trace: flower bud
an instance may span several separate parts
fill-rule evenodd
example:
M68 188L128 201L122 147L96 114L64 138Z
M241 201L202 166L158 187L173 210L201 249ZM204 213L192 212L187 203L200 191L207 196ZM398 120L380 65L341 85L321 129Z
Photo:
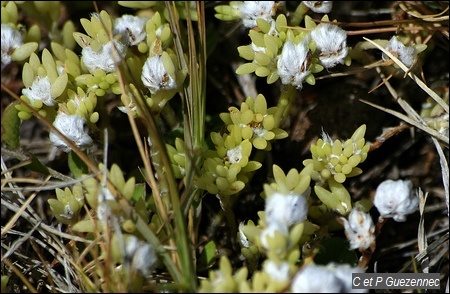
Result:
M284 44L283 49L280 55L277 63L278 73L280 77L283 84L290 84L300 89L302 88L302 84L306 77L311 73L309 69L310 67L310 53L308 45L308 37L305 37L299 44L295 44L290 41L288 41Z
M168 64L171 62L170 58L166 52L161 55L156 55L148 58L145 63L143 67L142 72L141 79L144 85L149 88L151 93L154 94L161 90L171 90L176 88L177 84L175 78L170 74L169 69L165 67L168 66L173 67L173 64Z
M54 120L53 124L57 129L77 146L81 148L86 148L93 144L92 138L88 134L88 130L85 126L85 119L78 115L69 115L60 111ZM50 140L52 144L59 148L62 148L64 152L69 152L71 149L66 143L53 132L50 132Z
M344 58L347 56L348 50L346 42L347 36L346 32L342 29L335 25L328 23L323 23L314 28L311 32L311 37L315 42L320 53L319 59L322 64L325 68L329 68L334 67L337 63L344 64Z
M386 180L377 187L374 199L374 204L382 217L388 218L392 217L395 221L402 222L406 221L406 216L415 212L418 208L419 199L417 195L411 191L412 187L412 182L408 180L404 181L400 180L395 181L391 180Z
M352 273L363 273L362 269L357 268L353 268L348 265L337 265L332 263L326 266L321 266L312 264L304 266L294 277L291 286L291 292L294 293L357 293L368 292L364 289L352 289Z
M266 222L269 224L275 223L288 228L289 227L305 220L308 212L308 205L305 197L301 195L292 194L288 195L284 195L280 193L276 192L270 196L266 200L266 205L265 209L266 215Z
M395 56L399 58L401 62L403 62L407 67L411 67L417 54L415 51L414 47L405 46L403 43L398 40L396 36L393 36L389 41L385 49L390 52ZM387 60L388 56L387 55L383 53L382 58L383 56L383 60Z
M370 247L375 240L375 228L374 224L370 215L356 208L355 208L349 213L348 220L344 218L340 218L340 219L344 226L345 230L345 234L350 242L350 249L358 249L362 251Z
M314 12L317 13L328 13L331 11L333 3L333 1L302 1L302 5L303 4Z

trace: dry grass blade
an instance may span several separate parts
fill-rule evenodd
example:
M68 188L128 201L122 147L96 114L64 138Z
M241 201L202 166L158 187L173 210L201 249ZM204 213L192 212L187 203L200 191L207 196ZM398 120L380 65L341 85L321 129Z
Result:
M5 259L4 262L7 265L11 268L14 272L22 281L28 288L32 293L38 293L37 289L34 287L22 273L9 259Z
M410 72L409 68L404 65L400 60L391 53L384 48L367 38L363 37L363 39L369 42L374 46L379 49L397 64L409 77L431 97L448 113L449 113L449 105L422 81L415 75L411 72Z
M23 164L27 162L31 162L32 160L28 156L17 151L7 150L9 149L2 147L2 161L3 159L3 154L6 157L17 159L21 161L21 163L15 166L13 166L6 170L2 171L2 174L11 170L19 167ZM51 168L47 167L48 171L53 178L59 179L63 181L70 181L74 180L73 178L62 174Z
M47 181L45 186L30 186L20 187L15 186L13 187L7 188L1 187L3 191L13 192L14 191L42 191L55 190L56 188L60 188L69 187L77 183L83 182L84 180L95 177L95 175L91 175L89 176L81 177L81 178L68 181L61 182ZM42 184L42 181L40 180L24 178L15 178L13 179L8 179L2 180L2 187L3 185L3 183L29 183Z
M414 262L419 262L419 263L435 250L442 245L443 245L447 244L445 249L448 253L448 248L449 232L446 232L445 234L440 237L435 241L428 246L426 250L416 255L414 258ZM411 261L406 264L405 265L399 272L400 273L406 272L412 265L413 261Z
M431 22L437 22L442 21L449 20L449 16L441 16L449 11L449 6L446 7L442 12L432 15L424 15L417 11L407 6L411 4L406 2L400 3L399 2L399 7L408 14L424 21Z
M398 112L375 104L365 100L361 99L362 102L372 106L378 109L386 112L393 115L418 128L429 134L434 137L435 137L448 145L449 143L449 138L443 135L437 131L403 114Z
M12 228L16 222L21 216L23 214L27 207L35 197L37 194L38 193L33 193L20 208L20 209L17 210L15 214L2 229L1 232L1 236L2 236L8 232L8 230ZM3 205L3 200L2 202L2 207Z
M418 227L418 244L419 254L425 251L426 251L427 247L428 246L426 237L424 224L425 222L425 213L424 213L426 202L428 196L428 192L424 194L422 190L419 188L418 194L419 198L419 205L420 219ZM429 271L429 259L427 256L422 262L422 268L424 273L428 273Z
M10 247L7 252L2 255L1 259L2 263L4 259L9 257L10 255L14 253L14 251L30 238L30 237L37 228L39 227L40 223L37 223L32 229L23 236L14 242ZM8 228L8 224L3 228L8 230L9 233L10 228Z
M435 138L432 138L434 144L438 153L440 160L441 169L442 173L442 181L444 186L446 199L447 212L447 216L449 216L450 211L449 202L449 195L450 191L449 186L449 175L450 177L448 162L446 157L443 151L442 147L439 143Z

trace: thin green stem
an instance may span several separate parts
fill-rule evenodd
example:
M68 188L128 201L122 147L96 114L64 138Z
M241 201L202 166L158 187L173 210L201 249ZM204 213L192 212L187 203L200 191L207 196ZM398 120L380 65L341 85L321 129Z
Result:
M195 45L195 39L189 12L189 3L185 2L186 16L186 20L188 31L188 64L186 61L183 47L180 39L181 31L179 26L177 10L174 1L167 1L166 6L169 18L169 22L174 36L175 51L177 55L180 69L189 73L189 82L180 94L184 105L184 118L186 153L190 157L186 162L186 175L185 180L187 195L199 195L198 189L193 189L191 185L193 176L195 171L199 165L197 151L203 144L204 128L204 109L205 81L199 79L199 74L203 73L205 69L197 62L197 53ZM177 228L175 237L177 241L179 255L183 276L183 281L188 291L195 291L197 287L193 254L190 245L190 239L188 236L188 230L185 220L185 214L177 191L175 196L171 195L174 212L176 228ZM201 12L204 7L201 2L197 2L199 23L202 18Z
M290 22L290 25L293 26L298 26L300 23L304 18L304 17L309 10L309 8L304 5L303 0L297 7Z
M165 122L167 123L170 129L173 129L179 126L180 122L174 110L170 104L171 103L166 103L164 107L162 108L161 113L160 113Z
M289 113L292 103L295 97L296 97L297 91L292 85L285 85L281 87L281 92L277 107L277 111L274 116L275 122L275 127L279 127L282 122L286 117Z
M237 195L220 195L219 193L219 198L229 226L230 227L231 239L232 246L236 246L237 231L237 227L235 215L233 210L233 206L236 199L237 199Z

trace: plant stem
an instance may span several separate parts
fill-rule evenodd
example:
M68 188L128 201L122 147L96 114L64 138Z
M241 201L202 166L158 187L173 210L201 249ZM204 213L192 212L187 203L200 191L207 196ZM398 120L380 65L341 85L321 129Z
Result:
M289 113L292 103L295 97L296 97L297 91L294 86L290 85L285 85L281 87L281 92L277 107L277 111L274 116L275 122L275 127L279 127L282 122L286 117Z
M236 244L237 228L235 215L233 209L233 205L235 201L235 199L237 199L236 195L220 195L219 193L219 198L230 228L231 240L232 246L235 246Z
M304 18L304 17L309 10L309 8L304 5L302 1L297 7L290 22L290 25L293 26L298 26L300 23Z

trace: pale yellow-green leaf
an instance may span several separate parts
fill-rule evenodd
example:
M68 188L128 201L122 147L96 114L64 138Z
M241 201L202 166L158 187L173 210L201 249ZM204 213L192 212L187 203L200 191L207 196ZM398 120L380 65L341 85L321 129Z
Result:
M303 234L304 226L305 226L303 222L302 222L293 226L290 230L289 234L289 238L290 244L297 244L302 236Z
M150 8L151 7L157 4L158 1L118 1L118 4L121 6L129 8L142 9Z
M277 70L273 71L269 74L267 78L267 82L268 84L272 84L276 82L278 80L279 76L277 71L275 71Z
M315 187L314 185L314 190L317 196L325 205L331 209L336 210L337 210L342 214L346 213L345 212L345 208L344 210L338 198L329 191L322 187L316 185Z
M22 45L16 49L14 51L11 55L11 58L15 61L21 61L25 60L30 57L31 54L36 51L38 47L38 43L34 42L30 42Z
M67 85L68 79L68 75L65 73L60 76L52 83L51 90L51 96L54 98L56 98L60 96L65 90Z
M76 31L74 23L70 20L69 20L64 23L62 31L63 43L65 47L72 50L75 48L76 42L73 36L73 33Z
M77 32L74 32L73 35L73 37L79 46L83 48L87 46L90 46L93 40L91 37L85 34Z
M246 45L248 46L239 46L237 49L239 53L240 56L245 59L250 61L254 59L255 57L255 53L250 46Z
M262 77L266 77L270 74L270 70L265 66L260 66L256 68L255 73L257 76Z
M25 87L27 88L31 87L35 78L35 74L33 69L29 63L28 62L24 64L22 72L22 80Z
M311 85L315 85L315 79L314 75L310 74L305 78L305 80L306 82Z
M16 5L14 2L16 1L8 1L4 7L2 2L2 23L9 23L16 24L18 20L18 10ZM3 12L4 8L7 15L7 19L4 19L4 17Z
M59 43L53 42L51 44L51 48L53 53L57 59L62 61L66 60L65 48L61 45ZM73 38L72 34L71 37Z
M257 30L250 30L249 35L252 41L256 46L261 47L265 47L264 36L265 35L261 33L256 31Z
M271 27L271 25L265 20L261 18L257 18L256 21L257 25L264 34L266 34L270 31Z
M236 74L249 74L255 71L258 67L258 65L254 63L247 63L240 65L236 70Z
M72 227L72 231L76 231L82 233L89 233L102 232L103 230L103 226L100 220L83 220L78 222Z
M91 114L89 118L89 121L94 124L98 122L99 118L99 113L97 112L95 112Z
M36 24L34 24L28 29L27 34L25 40L27 42L35 42L39 44L41 41L42 36L41 35L41 31L40 27Z

